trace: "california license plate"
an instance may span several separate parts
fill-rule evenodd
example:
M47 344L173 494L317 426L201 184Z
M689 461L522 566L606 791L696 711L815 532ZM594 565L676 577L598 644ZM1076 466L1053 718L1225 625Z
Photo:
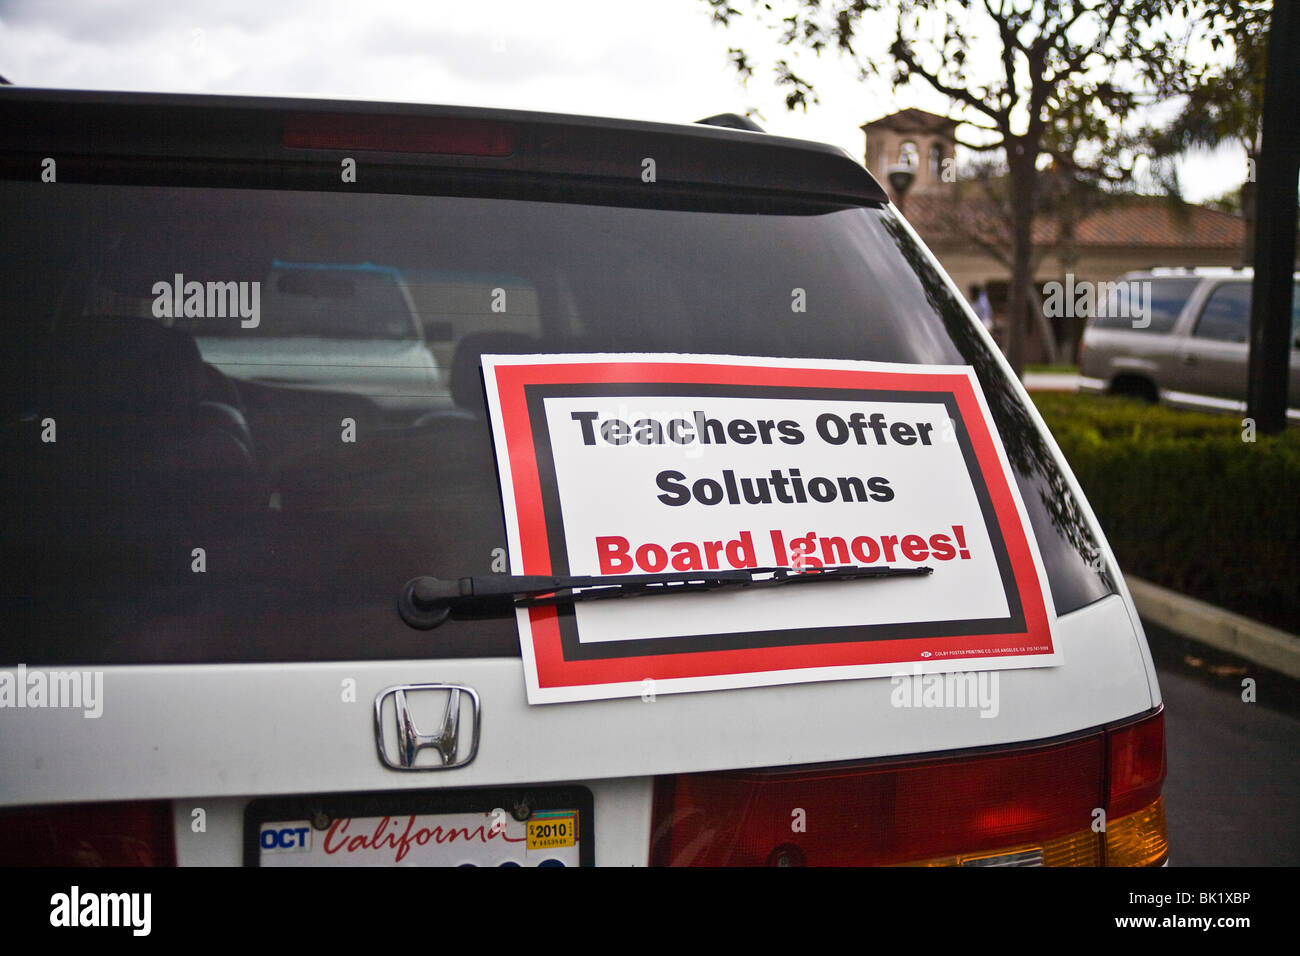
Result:
M586 788L564 787L521 790L434 791L415 794L380 794L264 799L251 802L245 812L245 865L257 866L576 866L594 863L592 796Z

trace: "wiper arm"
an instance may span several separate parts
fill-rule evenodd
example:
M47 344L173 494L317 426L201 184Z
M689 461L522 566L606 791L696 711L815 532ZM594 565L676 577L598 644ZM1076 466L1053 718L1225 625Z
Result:
M403 620L413 628L424 630L435 628L453 615L469 617L493 616L512 609L620 598L666 595L747 588L760 588L836 580L855 580L903 576L920 576L932 573L932 567L912 568L846 566L798 570L786 567L777 567L674 574L647 574L567 577L490 575L444 581L427 575L407 581L398 598L398 611Z

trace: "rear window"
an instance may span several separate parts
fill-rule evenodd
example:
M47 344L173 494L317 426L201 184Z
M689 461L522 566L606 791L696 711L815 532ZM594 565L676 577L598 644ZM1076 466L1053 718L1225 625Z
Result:
M962 306L889 210L863 207L718 211L717 205L661 209L508 199L165 187L3 183L3 314L3 606L3 658L35 665L67 662L248 661L519 655L514 618L451 622L432 633L413 632L395 614L401 584L422 573L447 578L501 570L506 540L477 362L481 353L660 351L974 365L983 384L1040 544L1058 611L1070 611L1111 592L1109 582L1093 569L1095 545L1038 431ZM794 290L803 290L804 311L791 310Z

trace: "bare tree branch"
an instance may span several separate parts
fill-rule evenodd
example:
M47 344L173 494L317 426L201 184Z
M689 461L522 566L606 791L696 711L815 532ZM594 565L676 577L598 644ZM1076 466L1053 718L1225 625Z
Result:
M905 41L899 38L891 49L895 57L905 66L908 71L921 77L934 89L992 118L1001 130L1009 124L1009 112L990 107L967 90L947 85L935 74L922 67L912 54Z

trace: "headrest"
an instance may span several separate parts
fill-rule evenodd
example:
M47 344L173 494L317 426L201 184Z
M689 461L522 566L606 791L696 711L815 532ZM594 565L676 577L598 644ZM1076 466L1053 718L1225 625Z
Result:
M484 413L483 387L479 369L479 360L482 354L532 354L556 349L544 349L539 339L519 333L503 332L479 332L465 335L458 344L452 360L450 372L450 388L453 399L457 406L480 414Z
M197 345L187 332L164 327L150 319L109 317L80 319L61 324L52 338L51 370L52 404L58 410L92 413L99 411L126 412L148 415L188 408L201 399L204 387L204 367Z

